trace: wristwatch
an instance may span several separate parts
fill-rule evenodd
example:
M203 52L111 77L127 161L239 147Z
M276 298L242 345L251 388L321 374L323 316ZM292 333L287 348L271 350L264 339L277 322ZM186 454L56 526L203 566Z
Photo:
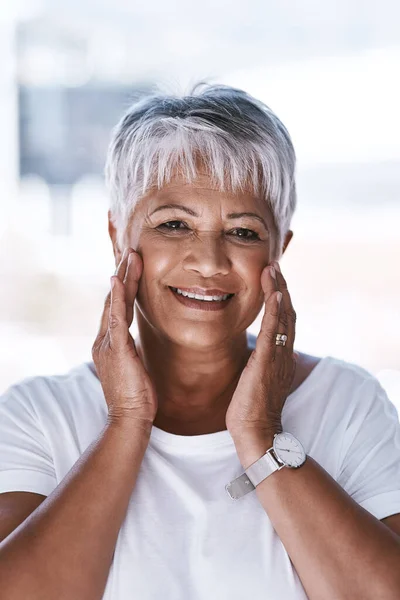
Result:
M244 473L225 486L225 488L232 499L238 499L255 489L255 487L274 472L284 467L295 468L301 467L306 462L306 453L300 441L293 435L287 432L282 432L274 435L273 442L273 446L267 450L265 454L246 469Z

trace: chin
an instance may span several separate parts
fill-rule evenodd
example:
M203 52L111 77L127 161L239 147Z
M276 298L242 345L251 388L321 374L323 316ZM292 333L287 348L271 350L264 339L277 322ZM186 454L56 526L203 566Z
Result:
M181 327L179 333L174 331L174 335L169 335L169 338L175 343L193 349L202 349L222 343L231 339L231 336L228 335L224 327L224 333L219 333L214 324L210 324L204 323L204 327L202 326L200 332L197 326L193 327L189 326L185 327Z

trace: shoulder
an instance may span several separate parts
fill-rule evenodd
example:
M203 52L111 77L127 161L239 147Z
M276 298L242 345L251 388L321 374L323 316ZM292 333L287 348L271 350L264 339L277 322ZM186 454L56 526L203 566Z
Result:
M398 421L398 415L397 410L376 376L369 370L353 362L331 356L328 356L322 359L319 371L320 375L320 383L325 391L332 412L339 414L349 424L361 423L364 419L379 420L386 418L394 422Z
M57 413L74 411L79 404L89 406L99 399L99 394L95 393L98 386L101 390L100 382L96 386L96 380L87 363L83 363L62 374L42 375L31 376L20 380L9 386L0 397L0 408L4 410L8 409L17 414L19 410L31 412L37 416L43 415L47 416Z
M367 383L373 386L379 383L378 379L374 376L372 372L357 364L337 357L331 356L320 357L302 353L299 352L300 359L299 362L301 371L304 378L311 374L319 364L318 371L321 380L334 381L343 385L356 388Z
M320 357L300 353L299 368L293 384L295 392L292 397L297 401L290 401L293 408L300 402L304 410L304 402L320 418L323 414L328 417L330 421L335 422L341 418L345 420L356 413L367 413L374 402L382 405L390 412L396 411L376 376L369 370L355 363L333 356Z
M372 390L380 386L379 380L377 378L370 370L356 363L332 356L328 356L323 359L326 361L327 372L329 373L331 378L335 378L342 386L347 386L350 390L355 390L362 387L364 390L368 389Z

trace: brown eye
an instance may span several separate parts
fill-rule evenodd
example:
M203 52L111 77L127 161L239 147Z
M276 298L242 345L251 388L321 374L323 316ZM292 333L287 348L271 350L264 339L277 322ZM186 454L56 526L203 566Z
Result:
M183 231L184 229L188 229L187 225L183 221L177 220L166 222L159 225L156 229L162 229L172 231ZM234 235L239 239L248 242L256 241L261 239L257 233L252 230L245 228L238 228L232 231L244 232L252 235ZM185 226L183 228L179 227L179 224L183 224ZM173 224L178 224L178 227L172 227Z
M156 228L159 229L164 228L171 231L175 231L181 229L178 227L169 227L168 225L172 224L173 223L183 223L183 222L178 220L174 220L174 221L167 222L160 225Z
M251 237L245 236L246 237L238 236L237 237L250 241L259 240L260 238L258 234L252 230L251 230L244 228L239 228L233 231L236 231L247 232L253 235Z

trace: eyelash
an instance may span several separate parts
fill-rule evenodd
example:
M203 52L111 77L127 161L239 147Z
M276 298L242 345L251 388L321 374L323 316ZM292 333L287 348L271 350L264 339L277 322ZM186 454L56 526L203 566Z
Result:
M240 231L238 230L251 232L255 237L248 237L248 238L237 236L238 238L243 240L247 242L251 242L261 240L261 239L257 233L252 230L245 228L237 228L233 231ZM173 223L184 223L186 227L186 225L183 221L179 220L172 220L174 221L169 221L162 224L155 228L158 229L164 227L166 227L167 230L172 231L178 231L182 229L176 229L168 227L167 226L168 224Z

